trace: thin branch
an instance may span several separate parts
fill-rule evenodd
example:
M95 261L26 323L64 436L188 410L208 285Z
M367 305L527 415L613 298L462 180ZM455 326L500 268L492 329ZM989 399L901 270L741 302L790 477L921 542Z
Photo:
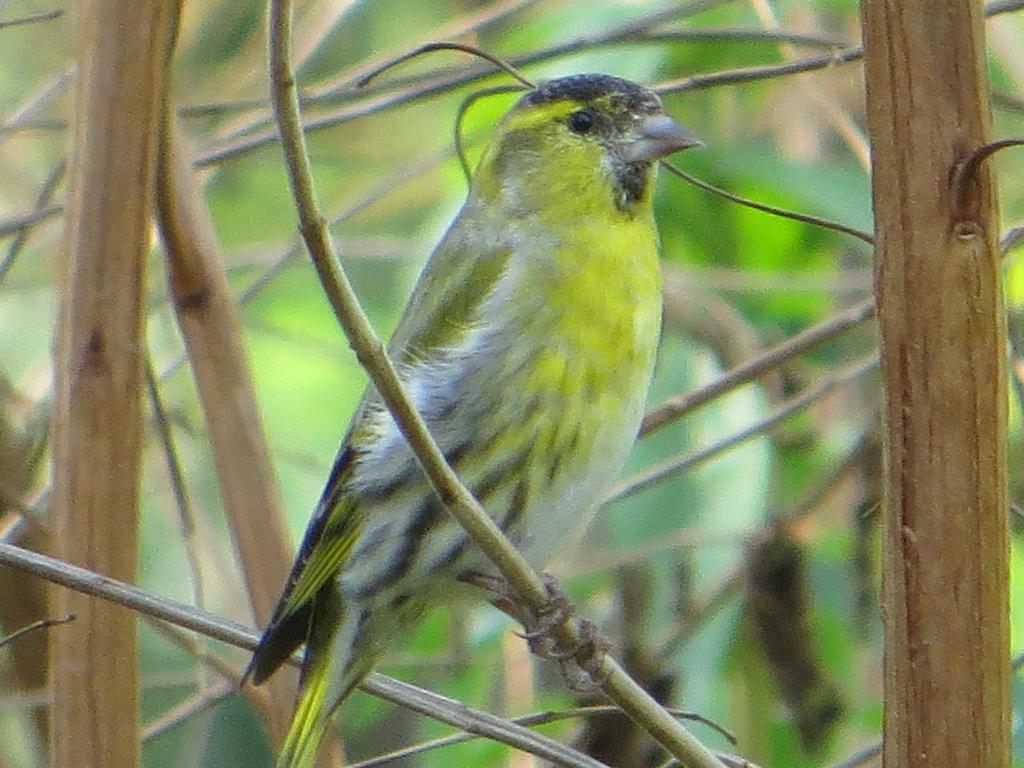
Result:
M38 620L6 636L0 637L0 648L17 641L30 634L73 621L76 616L69 614L59 618Z
M61 215L65 209L60 205L51 205L23 214L16 215L0 221L0 239L20 234L36 225Z
M870 267L846 269L840 272L774 270L770 272L752 272L741 267L677 266L679 273L711 290L725 293L794 294L798 293L819 294L830 294L836 297L860 299L871 292L873 285L873 271Z
M48 486L33 494L30 499L23 501L8 494L4 488L0 488L0 500L5 505L13 509L15 513L8 516L0 527L0 543L17 544L24 544L24 539L30 536L33 526L41 523L44 517L44 510L48 510L51 492Z
M201 689L191 696L168 710L145 726L142 731L141 739L144 744L172 730L197 715L213 707L238 690L236 684L222 683L214 687Z
M0 20L0 31L18 26L50 21L61 18L65 12L61 9L57 9L49 12L44 12L6 20Z
M37 195L35 202L35 210L39 211L49 206L54 193L64 177L66 168L66 162L62 160L54 166ZM18 232L10 244L6 255L0 262L0 283L1 285L28 241L31 228L27 227Z
M509 57L509 62L519 66L531 65L600 48L627 45L660 45L676 43L747 42L771 44L786 43L812 48L839 49L849 46L847 39L825 33L792 30L737 27L689 27L652 32L651 27L664 23L671 17L690 15L708 7L682 12L686 6L673 6L669 11L660 11L593 35L586 35L536 51ZM338 74L325 83L309 87L299 96L302 108L343 103L357 99L361 95L352 88L366 73L380 66L386 59L382 56ZM406 88L432 81L439 77L460 78L452 82L452 89L489 75L488 71L471 66L432 69L420 74L395 79L368 93ZM265 99L251 98L192 105L180 108L179 115L188 118L217 116L232 112L253 110L264 107L268 103ZM240 138L241 134L268 125L264 116L243 127L237 128L225 138ZM446 32L438 30L423 37L424 41L457 37L465 31Z
M177 624L143 613L144 618L152 629L186 653L193 656L198 662L217 675L225 682L230 682L237 689L243 673L241 667L231 663L214 653L203 653L197 652L196 636L205 638L209 635L198 630L191 632L184 630ZM241 692L253 701L257 709L261 708L258 700L266 698L265 691L250 686Z
M23 501L19 498L16 491L10 487L9 482L0 479L0 508L13 510L0 521L0 541L6 541L10 543L19 543L16 539L24 533L25 529L22 524L27 522L31 519L37 518L38 509Z
M179 525L179 531L184 545L190 572L195 606L205 609L205 593L202 564L196 541L196 520L167 412L162 398L150 355L146 353L143 370L157 434L167 469ZM197 680L200 696L206 692L206 668L200 664ZM195 656L201 659L208 653L204 645L196 639L192 649Z
M715 754L726 768L761 768L745 758L734 755L720 752ZM681 765L678 760L672 758L661 764L658 768L680 768Z
M781 28L772 29L737 27L695 27L645 33L634 37L609 41L600 41L600 45L628 43L713 42L753 42L770 44L787 43L813 48L838 49L846 47L848 43L845 39L825 33L809 33Z
M599 34L513 57L496 65L500 67L516 62L516 67L536 63L566 55L577 55L584 51L604 47L643 44L734 42L789 43L832 50L847 47L849 43L844 39L819 33L807 33L789 30L736 27L702 27L652 31L648 29L656 21L664 20L665 14L659 12L639 21L632 21ZM418 75L392 81L392 87L407 87L429 81L440 76L483 76L488 73L472 68L461 67L434 70ZM354 96L350 91L335 85L325 92L321 87L316 95L307 95L299 100L303 107L351 100ZM411 52L393 57L354 82L361 89L381 71L418 55L426 48L437 45L431 42Z
M1024 112L1024 98L1015 94L1004 91L993 89L990 93L993 105L1006 109L1019 112Z
M0 143L6 138L17 133L34 131L45 132L62 132L68 129L68 121L54 118L28 118L11 122L0 125Z
M0 543L15 544L19 543L28 529L28 520L24 511L19 509L17 511L8 513L0 522ZM4 506L11 506L6 497L2 499Z
M988 159L1001 150L1024 146L1024 139L1017 137L991 142L975 149L956 166L951 184L954 196L954 213L958 219L968 217L972 214L964 208L972 187L978 182L977 177L980 166Z
M449 724L468 732L500 742L568 768L609 768L598 761L558 741L533 732L523 726L481 711L471 709L460 703L419 688L377 674L373 672L360 687L394 703L399 704L432 718Z
M24 710L46 710L53 701L48 686L44 685L36 688L16 691L6 691L0 702L0 710L13 710L17 711Z
M832 68L859 61L864 57L863 46L853 46L828 53L811 56L780 64L744 67L707 74L689 76L661 82L653 87L660 93L677 93L752 82L787 76L821 69Z
M670 399L646 414L640 432L641 436L646 436L689 413L725 393L762 375L767 371L873 317L875 310L875 303L873 297L851 307L825 321L801 332L770 348L747 362L727 372L696 390L684 393Z
M985 5L984 16L989 17L1000 14L1013 12L1024 9L1024 0L995 0Z
M429 53L444 51L462 52L485 60L492 64L496 69L504 72L527 88L532 89L536 87L535 83L530 80L520 71L503 60L491 54L476 46L463 43L446 41L428 43L408 52L386 61L376 68L371 70L356 82L356 87L362 89L385 72L402 64Z
M602 499L601 504L607 504L646 491L664 480L689 470L715 456L771 429L789 417L803 410L832 392L837 388L851 382L877 368L879 361L877 353L863 360L835 373L817 385L786 401L760 421L705 448L665 461L618 484Z
M795 502L781 513L769 515L769 520L756 531L745 536L743 544L752 544L771 536L779 525L795 526L819 508L824 500L862 460L865 452L872 445L878 417L876 412L863 429L859 437L838 463L829 466L801 495ZM701 601L681 618L681 628L677 631L673 630L667 638L655 644L659 657L673 657L704 623L740 591L746 571L745 564L741 563L708 590Z
M65 120L36 120L35 116L55 98L64 92L71 81L76 68L73 63L50 80L37 92L32 95L9 116L5 119L0 127L0 141L19 130L43 127L56 127L62 130L68 126Z
M29 525L40 522L44 517L50 501L50 487L48 486L34 493L31 498L23 502L19 499L11 497L4 492L7 489L0 489L0 499L6 505L11 507L19 513L19 519L11 522L9 527L4 527L0 534L0 540L10 543L19 536L25 525Z
M1010 228L1003 236L1000 241L1000 249L1003 256L1005 256L1017 247L1024 243L1024 226L1016 226Z
M466 151L466 146L463 134L463 123L465 118L472 106L482 99L497 95L512 93L523 90L518 85L499 85L488 88L477 90L467 95L460 104L456 112L454 120L454 142L455 152L463 173L464 178L468 186L471 181L472 172Z
M467 742L478 737L469 733L458 733L412 745L350 764L346 768L375 768L393 761L407 758L445 747ZM521 725L533 727L571 719L615 715L621 716L621 710L614 706L588 706L558 711L551 710L512 718L511 722ZM735 738L715 723L702 716L680 710L671 709L667 710L675 716L700 722L716 731L731 743L735 744Z
M493 75L492 69L471 68L449 75L430 73L431 79L424 83L417 81L415 85L401 92L380 94L362 103L345 107L305 122L303 131L307 134L333 127L341 123L378 113L392 108L451 91L458 87L485 79ZM650 27L674 18L684 18L734 0L694 0L681 5L673 4L646 17L614 28L599 36L583 36L545 50L508 58L511 65L518 67L556 57L578 54L596 38L611 43L629 38ZM200 167L216 164L245 155L279 140L279 132L271 128L260 132L228 137L226 143L196 158ZM346 78L337 88L337 92L309 95L303 103L342 101L341 93L351 96L352 83Z
M832 768L859 768L865 765L881 755L882 749L882 742L878 741L859 750L844 760L833 765Z
M542 609L551 600L547 587L456 476L408 398L383 345L364 316L350 282L335 260L330 234L318 209L301 122L297 91L291 67L290 39L291 3L287 0L270 0L269 40L272 93L290 183L303 235L326 294L358 358L405 437L438 497L516 592L534 608ZM694 768L721 768L721 762L638 685L607 655L600 660L594 679L606 694L672 753ZM576 619L566 619L553 633L565 649L581 649L582 639Z
M870 245L874 243L870 234L846 225L819 217L788 210L773 206L740 196L717 187L685 172L669 161L663 160L659 164L674 175L703 190L733 202L762 212L829 230L852 236Z
M184 475L166 410L159 389L159 385L152 367L151 359L147 355L144 367L144 373L158 438L163 454L178 515L179 531L184 543L192 579L194 604L201 609L205 607L205 594L201 561L198 554L195 537L197 527L195 514L187 490Z
M781 64L740 68L704 75L690 76L662 82L654 87L659 93L675 93L750 82L787 76L799 73L835 67L862 60L864 56L863 46L853 46L830 53L803 58ZM985 5L984 15L988 17L1016 11L1024 7L1024 0L998 0Z
M257 633L238 624L105 576L44 555L6 544L0 544L0 565L16 568L85 594L105 600L249 651L256 649L260 637ZM360 686L363 691L431 718L511 746L571 768L604 768L601 764L554 740L485 712L472 709L457 701L373 672ZM291 663L299 665L297 657Z

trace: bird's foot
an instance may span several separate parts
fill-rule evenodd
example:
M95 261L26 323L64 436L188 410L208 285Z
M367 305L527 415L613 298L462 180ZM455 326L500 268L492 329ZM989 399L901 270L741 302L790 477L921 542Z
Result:
M539 607L535 607L521 598L502 577L476 572L469 572L460 576L460 580L491 592L493 605L522 625L524 631L517 634L526 640L532 653L540 658L554 661L559 664L570 687L578 693L592 693L603 685L607 677L603 670L604 655L611 645L598 632L594 624L587 619L577 619L573 641L567 642L559 631L560 627L575 616L577 609L551 574L541 573L549 601Z
M562 662L572 659L577 652L577 648L565 648L556 635L556 629L574 616L577 609L551 574L541 573L549 601L538 609L522 601L516 608L517 615L512 615L522 624L524 631L518 635L526 640L532 653L541 658Z
M580 619L577 629L580 638L574 653L571 658L582 673L580 684L573 686L575 692L582 694L591 694L602 688L609 678L610 671L604 669L605 656L611 645L609 641L599 633L594 623L586 619ZM568 680L568 671L566 675Z

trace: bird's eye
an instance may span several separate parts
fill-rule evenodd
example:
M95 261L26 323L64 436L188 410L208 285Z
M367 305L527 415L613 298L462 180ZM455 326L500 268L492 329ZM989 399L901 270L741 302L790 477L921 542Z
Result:
M595 117L593 112L588 109L579 109L569 115L568 121L568 125L571 131L581 134L589 132L595 123Z

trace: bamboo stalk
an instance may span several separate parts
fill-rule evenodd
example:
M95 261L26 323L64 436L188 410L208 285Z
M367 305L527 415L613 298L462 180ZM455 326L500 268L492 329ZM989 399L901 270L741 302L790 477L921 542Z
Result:
M866 51L868 116L873 152L873 199L876 222L876 286L885 386L886 453L883 616L886 630L884 764L889 768L1005 768L1009 763L1008 575L1005 330L999 275L998 226L992 179L982 164L959 195L954 192L955 168L988 140L989 121L981 4L972 0L864 0L862 6Z
M141 409L142 303L158 119L164 86L164 57L171 31L171 4L153 0L86 0L78 6L75 126L64 243L66 260L57 351L54 439L53 545L59 558L123 580L133 581L136 568L138 489L142 427ZM139 764L136 627L134 614L62 589L54 590L54 615L75 614L78 620L50 634L52 667L51 763L56 766L129 768Z
M222 501L256 621L262 626L268 623L289 572L291 557L277 486L243 344L240 318L219 260L213 228L190 158L169 109L163 131L157 186L157 216L167 255L168 284L178 323L187 346L213 451ZM291 719L297 676L293 671L285 671L269 680L266 713L271 738L277 745L283 741ZM321 766L335 765L340 748L336 743L322 758Z

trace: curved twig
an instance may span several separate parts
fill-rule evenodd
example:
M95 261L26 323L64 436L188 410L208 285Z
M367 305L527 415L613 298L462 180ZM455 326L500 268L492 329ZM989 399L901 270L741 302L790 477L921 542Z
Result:
M518 595L537 609L546 607L551 599L547 586L508 540L454 473L409 399L383 345L364 315L347 276L336 262L330 234L318 209L300 116L297 92L291 67L290 36L292 6L290 0L270 0L270 64L273 99L288 173L302 232L326 294L358 358L402 432L439 499L462 526ZM693 768L722 768L722 762L627 675L611 657L604 654L592 675L606 694L671 753ZM567 650L583 647L578 621L570 617L553 630L553 635Z

